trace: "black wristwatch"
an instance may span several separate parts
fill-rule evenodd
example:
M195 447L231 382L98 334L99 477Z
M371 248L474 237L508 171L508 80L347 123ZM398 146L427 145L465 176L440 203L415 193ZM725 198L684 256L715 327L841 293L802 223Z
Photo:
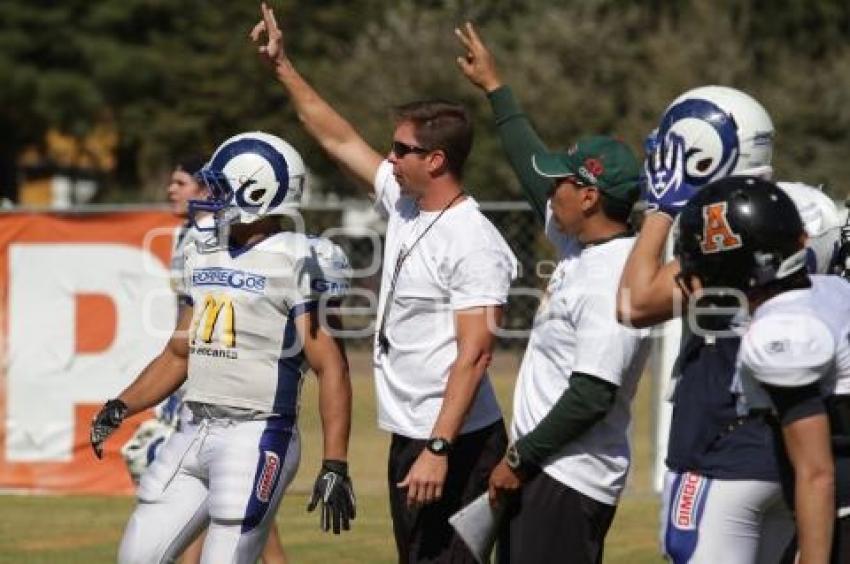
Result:
M450 452L452 444L447 439L440 437L429 438L426 444L427 450L438 456L446 456Z

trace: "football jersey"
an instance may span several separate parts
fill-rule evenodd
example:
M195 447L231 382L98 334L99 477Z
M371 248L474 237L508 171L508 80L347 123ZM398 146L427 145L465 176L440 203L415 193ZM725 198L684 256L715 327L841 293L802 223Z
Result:
M170 263L170 285L177 301L177 317L179 321L180 308L191 303L191 298L185 283L185 265L186 247L194 246L207 239L212 235L198 230L190 220L174 229L172 249ZM162 422L172 426L177 426L180 421L181 414L184 410L184 399L186 388L186 382L182 386L154 408L155 417ZM205 215L196 219L202 229L214 227L214 221L212 215ZM182 415L188 416L188 411Z
M718 479L778 481L781 477L776 457L776 438L770 427L759 418L752 418L738 425L730 433L728 425L736 423L741 407L738 400L740 395L733 392L740 340L737 336L708 340L689 333L683 322L683 343L674 371L673 406L666 464L676 472L693 471ZM834 218L834 205L820 190L798 183L777 183L796 204L808 236L808 266L822 272L834 252L831 248L837 235Z
M191 302L188 289L185 284L185 265L186 247L195 245L199 242L203 241L212 236L211 234L200 232L190 221L175 228L170 263L170 285L177 297L179 306ZM208 228L214 225L213 217L208 215L197 219L201 228Z
M819 383L824 396L850 394L850 283L841 277L812 275L812 287L788 291L771 298L755 310L753 320L743 338L733 390L739 394L738 410L741 415L753 409L772 408L769 397L760 384L781 387L797 387Z
M341 249L328 240L282 231L244 249L204 250L201 245L186 246L185 282L194 309L189 335L189 358L185 400L255 410L265 414L296 415L301 381L305 366L304 355L294 324L295 317L320 305L322 300L344 296L349 286L350 269L347 257Z

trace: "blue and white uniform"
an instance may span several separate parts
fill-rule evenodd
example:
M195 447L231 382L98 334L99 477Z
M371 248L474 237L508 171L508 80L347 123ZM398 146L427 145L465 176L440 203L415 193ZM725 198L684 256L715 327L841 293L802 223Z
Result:
M666 463L668 468L663 495L661 538L662 550L666 557L677 563L775 563L791 542L794 530L793 515L784 500L780 483L781 459L781 438L762 416L741 414L738 409L738 397L731 389L740 342L736 337L707 340L696 335L685 335L677 364L671 424ZM809 238L810 270L824 272L833 255L839 222L834 204L818 189L799 183L778 183L791 198L801 215Z
M204 561L254 562L259 556L285 489L294 476L301 456L297 420L301 384L306 365L294 322L297 316L317 309L323 301L342 296L347 290L350 269L346 255L330 241L294 233L277 233L244 250L204 250L201 245L188 245L185 258L185 282L193 309L189 340L189 357L185 401L194 415L170 439L142 478L138 493L139 503L129 522L119 552L119 562L161 562L177 556L208 522L209 529L204 548Z
M793 538L794 525L792 515L783 499L779 478L778 442L774 432L764 419L739 417L736 408L736 397L730 390L740 338L724 338L707 344L703 338L690 335L679 357L679 373L673 398L674 405L666 464L669 470L665 479L662 514L662 543L665 556L677 563L776 563Z

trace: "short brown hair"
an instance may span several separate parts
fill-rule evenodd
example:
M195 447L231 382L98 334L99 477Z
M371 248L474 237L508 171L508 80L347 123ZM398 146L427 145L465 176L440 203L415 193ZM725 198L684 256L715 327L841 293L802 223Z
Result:
M414 125L416 139L426 150L442 150L446 155L448 169L458 179L462 178L464 164L471 150L473 139L473 126L467 110L460 104L443 100L427 100L407 103L394 108L395 123L409 122Z

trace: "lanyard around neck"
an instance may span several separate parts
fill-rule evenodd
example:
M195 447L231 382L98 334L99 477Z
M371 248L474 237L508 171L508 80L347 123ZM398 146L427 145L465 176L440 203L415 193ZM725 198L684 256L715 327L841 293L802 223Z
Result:
M378 334L378 343L384 355L389 349L389 342L386 336L385 330L391 303L392 303L399 275L404 262L411 254L416 246L445 213L464 193L460 191L449 203L444 206L436 217L418 236L411 245L407 249L403 244L399 249L392 276L389 289L386 296L379 327Z

